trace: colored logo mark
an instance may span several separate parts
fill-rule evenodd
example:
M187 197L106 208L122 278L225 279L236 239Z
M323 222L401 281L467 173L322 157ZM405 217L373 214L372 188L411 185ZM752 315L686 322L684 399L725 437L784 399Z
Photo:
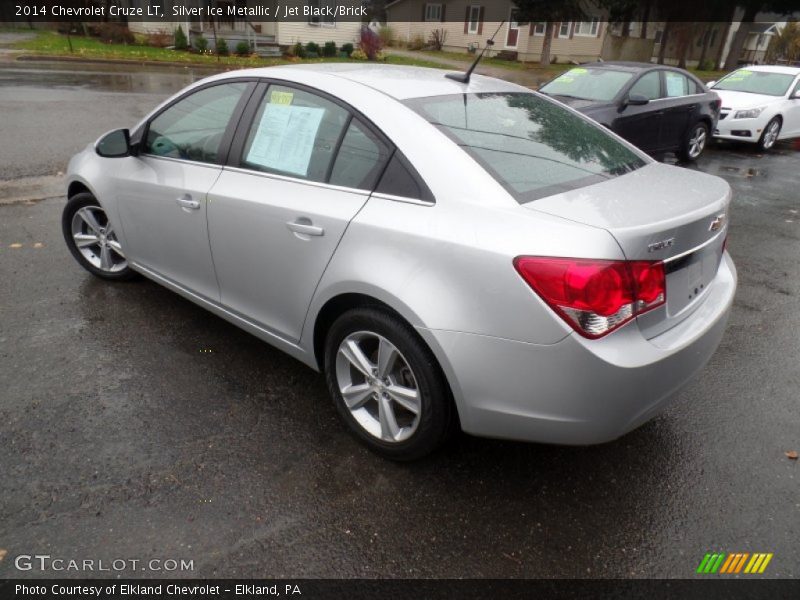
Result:
M773 557L773 553L706 553L696 571L699 574L736 574L740 573L749 574L762 574Z

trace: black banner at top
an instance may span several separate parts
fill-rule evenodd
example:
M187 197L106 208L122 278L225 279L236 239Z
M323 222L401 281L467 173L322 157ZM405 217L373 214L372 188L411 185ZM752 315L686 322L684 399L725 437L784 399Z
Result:
M338 22L360 22L399 23L410 22L445 23L465 23L477 19L483 22L513 21L521 25L545 22L585 21L616 22L709 22L768 22L800 20L800 0L634 0L459 0L128 0L0 0L0 21L20 24L42 22L158 22L169 23L199 21L299 22L332 27Z

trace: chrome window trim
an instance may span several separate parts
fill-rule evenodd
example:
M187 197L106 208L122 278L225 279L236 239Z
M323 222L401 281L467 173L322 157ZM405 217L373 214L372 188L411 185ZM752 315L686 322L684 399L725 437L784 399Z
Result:
M222 165L218 163L213 163L173 157L161 156L149 153L141 153L138 157L143 158L147 157L149 158L190 165L203 167L217 169L221 169Z
M404 203L417 205L427 207L433 207L437 203L428 201L406 197L377 192L371 194L371 198L376 198L391 201Z
M307 185L319 188L358 194L360 195L369 196L371 192L363 189L341 186L299 178L261 171L239 167L227 166L223 166L223 170L249 175L257 176L292 183Z
M698 251L715 242L718 238L724 234L727 234L728 226L727 228L727 224L724 229L720 230L717 234L708 240L697 246L674 256L669 257L668 259L662 260L665 265L685 257L686 256Z

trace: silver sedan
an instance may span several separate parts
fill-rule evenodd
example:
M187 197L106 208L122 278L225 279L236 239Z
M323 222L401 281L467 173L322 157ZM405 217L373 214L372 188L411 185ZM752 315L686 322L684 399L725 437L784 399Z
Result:
M514 84L475 75L467 84L445 76L442 71L405 67L338 64L270 68L227 73L198 82L162 104L133 129L110 132L72 159L62 225L67 245L79 263L96 276L115 281L145 275L324 373L339 414L358 438L387 457L409 460L431 452L458 428L475 435L564 444L592 444L614 439L650 419L710 358L721 339L736 287L735 265L725 250L731 188L719 178L654 162L631 145L565 106Z

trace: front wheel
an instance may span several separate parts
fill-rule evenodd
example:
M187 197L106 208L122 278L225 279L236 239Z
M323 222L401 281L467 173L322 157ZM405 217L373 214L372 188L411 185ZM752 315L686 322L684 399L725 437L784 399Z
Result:
M765 128L758 142L758 148L763 151L771 149L777 141L781 130L782 124L781 120L777 117L773 117L769 122Z
M95 276L110 280L128 280L137 274L130 268L115 231L104 210L94 196L89 193L80 193L69 199L62 214L62 231L68 248L79 264Z
M701 155L707 144L709 135L709 126L704 122L698 122L689 129L678 153L679 158L684 161L694 161Z
M412 328L390 312L376 307L352 309L339 317L332 326L326 340L324 361L326 381L339 413L352 432L371 449L389 458L397 460L413 460L424 456L443 444L453 429L454 409L445 378L434 356Z

